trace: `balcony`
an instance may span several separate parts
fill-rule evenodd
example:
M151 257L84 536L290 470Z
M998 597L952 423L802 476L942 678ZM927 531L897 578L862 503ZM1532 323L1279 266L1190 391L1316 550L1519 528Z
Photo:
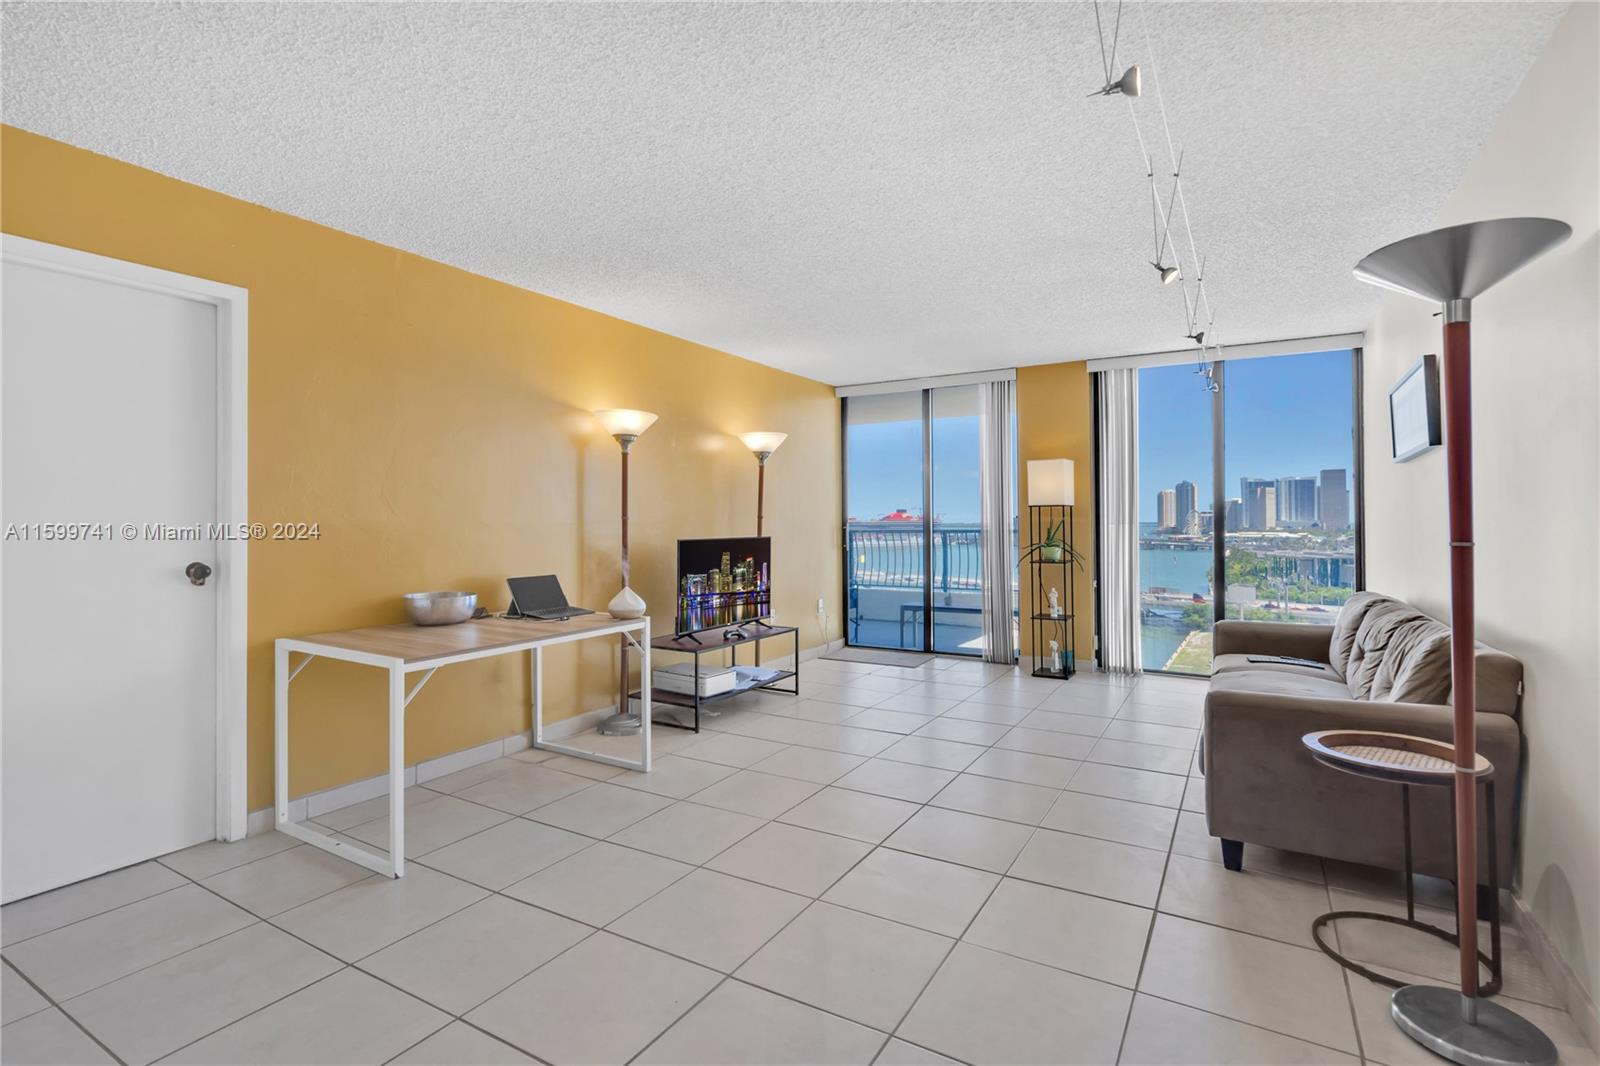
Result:
M846 530L847 641L852 645L923 651L925 543L921 521L875 521L848 522ZM983 652L981 528L976 524L939 524L932 529L932 576L934 623L934 651L979 656ZM1013 560L1015 556L1015 534L1013 530Z

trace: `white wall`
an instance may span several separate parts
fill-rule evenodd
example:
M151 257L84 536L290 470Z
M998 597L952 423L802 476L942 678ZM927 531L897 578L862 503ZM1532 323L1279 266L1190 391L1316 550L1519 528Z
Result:
M1473 357L1478 623L1480 640L1518 655L1527 668L1523 721L1528 740L1518 895L1582 984L1591 1005L1600 986L1600 567L1600 338L1600 241L1597 237L1600 6L1573 4L1436 221L1440 226L1493 217L1535 214L1563 219L1575 229L1570 241L1474 302ZM1367 559L1369 588L1405 597L1439 617L1447 617L1449 597L1443 449L1400 465L1389 461L1387 390L1421 354L1442 350L1436 308L1402 296L1387 296L1371 329L1366 353Z

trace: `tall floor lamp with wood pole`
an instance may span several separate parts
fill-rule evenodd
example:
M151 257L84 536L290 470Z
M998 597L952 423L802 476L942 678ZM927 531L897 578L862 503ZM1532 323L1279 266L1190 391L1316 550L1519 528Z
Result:
M654 413L628 409L595 410L594 415L621 447L621 570L622 588L608 605L607 611L616 618L629 619L643 616L646 606L644 601L631 589L628 534L628 504L629 498L628 465L631 446L658 418ZM629 674L627 656L627 636L622 637L620 660L620 694L618 712L602 720L597 731L607 736L637 735L641 727L639 716L629 713ZM641 678L641 684L650 684L650 678Z
M758 537L764 535L764 488L766 463L786 439L787 433L764 431L742 433L739 438L755 456L758 462L758 479L756 533ZM756 643L754 654L754 663L760 665L760 644Z
M1414 984L1396 990L1391 1001L1392 1018L1403 1031L1432 1051L1464 1066L1556 1063L1557 1049L1540 1029L1509 1009L1478 997L1477 855L1474 582L1470 341L1472 300L1523 266L1567 239L1572 229L1562 221L1540 218L1503 218L1458 225L1407 238L1374 251L1354 268L1357 279L1442 305L1448 514L1450 540L1454 775L1457 913L1459 927L1460 991Z

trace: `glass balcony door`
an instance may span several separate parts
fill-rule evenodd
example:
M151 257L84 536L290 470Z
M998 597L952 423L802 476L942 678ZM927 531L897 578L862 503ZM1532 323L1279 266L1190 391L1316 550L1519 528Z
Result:
M928 542L925 465L927 446L925 398L921 391L850 397L844 401L845 461L846 640L851 645L921 651L925 648Z
M972 385L846 398L844 402L845 450L845 527L846 639L851 645L979 656L983 653L983 589L981 507L980 387Z

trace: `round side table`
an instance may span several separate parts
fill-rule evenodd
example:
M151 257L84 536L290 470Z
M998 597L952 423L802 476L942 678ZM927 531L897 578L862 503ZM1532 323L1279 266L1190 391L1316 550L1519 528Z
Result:
M1353 730L1330 730L1305 734L1301 740L1319 764L1369 780L1398 784L1400 790L1406 899L1406 917L1372 911L1336 910L1320 915L1312 924L1312 936L1320 949L1344 968L1388 987L1401 988L1406 984L1353 961L1330 946L1323 936L1326 923L1342 919L1374 920L1416 929L1459 948L1460 923L1458 914L1454 931L1417 919L1415 905L1410 793L1412 786L1449 788L1454 809L1454 746L1448 742L1389 732ZM1475 754L1474 775L1483 784L1487 831L1486 855L1495 907L1490 912L1491 954L1478 953L1480 962L1488 967L1491 979L1479 987L1478 996L1494 996L1502 987L1500 914L1493 765L1480 754ZM1452 835L1452 856L1456 846Z

